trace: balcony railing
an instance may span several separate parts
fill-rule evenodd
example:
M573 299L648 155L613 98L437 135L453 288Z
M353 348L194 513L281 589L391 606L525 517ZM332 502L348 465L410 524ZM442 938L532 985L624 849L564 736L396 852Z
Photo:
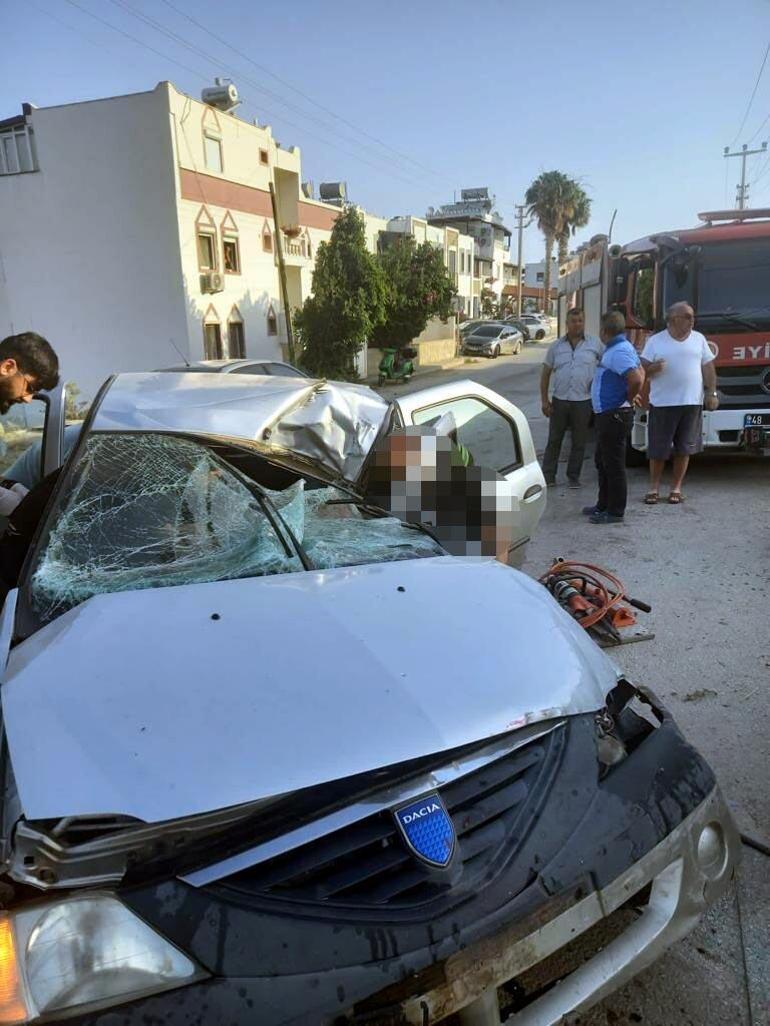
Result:
M284 255L289 257L309 259L311 255L309 242L306 237L287 234L284 230L282 239Z

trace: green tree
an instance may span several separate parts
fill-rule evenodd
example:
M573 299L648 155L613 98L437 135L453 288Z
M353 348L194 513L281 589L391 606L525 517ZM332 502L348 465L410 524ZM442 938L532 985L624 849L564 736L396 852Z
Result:
M567 261L570 237L574 235L576 230L585 226L589 223L591 208L591 201L581 186L573 181L573 194L571 198L571 202L567 207L567 214L562 232L558 237L558 260L560 265Z
M373 330L372 341L379 347L391 346L399 348L407 345L421 333L432 318L439 317L445 321L452 315L452 299L457 293L444 264L442 252L428 241L418 245L412 236L403 236L378 256L377 260L386 283L385 310L383 321Z
M312 293L295 316L295 327L302 350L300 361L303 367L316 376L345 379L355 378L355 356L382 321L385 313L386 285L383 273L374 256L368 251L363 216L354 208L348 208L336 219L329 243L321 243L318 248L312 282Z
M546 297L550 300L551 278L551 265L554 242L558 242L560 255L566 255L569 238L576 228L586 225L590 216L590 200L580 185L573 179L558 171L548 171L540 174L526 191L525 200L529 214L535 218L545 240L545 259L544 288Z
M482 290L480 298L480 311L483 317L495 317L498 313L498 309L494 291L486 288Z

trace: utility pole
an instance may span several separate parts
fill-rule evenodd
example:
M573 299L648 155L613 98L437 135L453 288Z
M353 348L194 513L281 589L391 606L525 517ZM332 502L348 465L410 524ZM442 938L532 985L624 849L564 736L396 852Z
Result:
M518 272L517 295L517 317L521 318L522 310L522 275L523 265L522 261L523 255L523 230L531 224L531 219L525 222L525 205L516 205L516 223L518 231Z
M282 229L279 219L276 195L272 179L269 186L275 229L276 251L278 262L279 276L284 308L287 336L288 359L291 364L296 363L292 321L282 242Z
M749 187L746 182L746 161L748 156L765 153L769 144L765 140L759 149L749 150L747 144L743 144L742 148L738 151L731 153L728 146L724 148L724 158L741 157L741 181L737 188L737 209L742 210L746 208Z

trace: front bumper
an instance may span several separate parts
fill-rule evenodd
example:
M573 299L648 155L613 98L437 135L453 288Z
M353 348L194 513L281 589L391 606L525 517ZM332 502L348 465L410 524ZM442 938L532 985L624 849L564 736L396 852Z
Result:
M568 1011L588 1007L655 959L666 947L690 931L702 911L726 889L738 857L739 837L709 769L663 711L663 724L602 780L597 779L592 715L572 718L554 783L540 808L537 827L518 843L515 856L483 886L472 888L451 904L426 914L391 911L336 913L286 899L280 902L242 893L227 881L195 888L176 879L122 890L123 902L212 974L207 981L78 1019L81 1026L134 1026L153 1021L175 1026L188 1023L285 1026L368 1023L376 1026L436 1023L456 1011L497 1002L497 987L516 994L516 1022L531 1026L555 1023ZM608 941L604 935L589 960L569 969L549 967L554 952L569 953L575 938L590 940L619 914L630 899L644 911ZM697 852L700 833L708 824L717 824L725 845L723 859L702 869ZM551 972L550 977L532 984L529 974Z
M760 428L745 428L745 416L770 412L770 399L769 397L767 410L722 408L714 411L703 411L703 444L705 448L735 449L737 447L744 449L770 449L770 427Z
M557 1026L565 1015L586 1010L654 962L668 947L688 934L706 908L724 892L732 878L739 855L740 837L717 787L709 797L659 845L604 889L594 892L550 920L526 932L526 924L518 924L450 958L444 963L442 983L399 1004L398 1010L403 1022L416 1025L436 1022L467 1007L489 1005L488 994L509 984L599 924L649 887L649 896L639 917L602 949L551 988L549 979L539 981L545 992L515 1014L516 1026ZM725 839L725 857L719 866L704 874L697 857L698 840L704 827L718 823Z

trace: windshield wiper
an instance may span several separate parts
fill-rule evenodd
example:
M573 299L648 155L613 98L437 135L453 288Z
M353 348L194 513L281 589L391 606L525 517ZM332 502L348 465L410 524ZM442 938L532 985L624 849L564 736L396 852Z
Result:
M762 330L755 322L731 311L725 310L721 311L710 311L696 315L698 320L723 318L751 329L751 330L758 331Z

